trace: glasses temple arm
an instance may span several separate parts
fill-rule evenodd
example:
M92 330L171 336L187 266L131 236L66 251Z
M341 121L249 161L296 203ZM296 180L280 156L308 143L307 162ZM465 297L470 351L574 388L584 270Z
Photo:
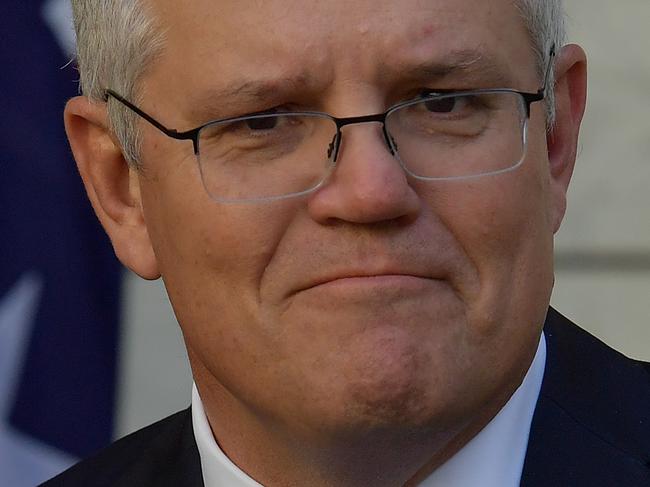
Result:
M545 75L543 87L540 92L545 98L549 87L548 85L551 75L553 68L554 61L556 54L556 47L554 43L550 50L549 55L549 59Z
M197 130L193 130L186 132L178 132L177 130L168 128L159 122L151 116L121 96L112 90L108 89L104 92L104 101L107 101L110 96L143 118L152 125L165 134L175 139L188 140L195 140Z

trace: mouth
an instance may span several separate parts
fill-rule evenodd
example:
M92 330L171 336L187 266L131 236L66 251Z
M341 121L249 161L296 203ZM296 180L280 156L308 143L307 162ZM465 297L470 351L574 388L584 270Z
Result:
M320 279L301 289L298 292L314 290L340 292L371 291L417 291L430 286L435 283L440 283L443 279L426 276L407 273L363 273L357 274L354 273L328 277Z

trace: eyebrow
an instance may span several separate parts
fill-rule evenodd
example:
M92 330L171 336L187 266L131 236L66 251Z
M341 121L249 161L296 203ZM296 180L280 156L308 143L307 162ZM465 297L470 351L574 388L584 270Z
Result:
M514 79L509 67L496 57L487 53L471 49L453 51L445 55L442 59L424 62L406 66L402 65L398 71L400 78L413 81L446 82L462 83L465 88L504 88L513 83ZM394 66L383 64L380 68L383 77L394 77L393 73L397 71ZM480 83L488 83L494 86L481 86ZM449 86L454 89L457 86Z
M281 100L283 96L293 93L299 89L305 89L314 85L314 79L308 75L302 74L295 77L285 77L277 79L243 79L230 82L226 88L213 88L201 92L199 96L190 99L190 113L194 119L202 121L213 119L217 116L237 116L246 114L246 109L252 106L257 106L261 103L271 103L275 100ZM245 111L240 113L237 109Z

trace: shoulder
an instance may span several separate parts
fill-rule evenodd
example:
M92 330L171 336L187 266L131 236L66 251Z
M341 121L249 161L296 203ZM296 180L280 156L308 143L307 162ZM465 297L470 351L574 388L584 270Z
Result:
M117 441L94 456L79 463L60 475L45 483L44 487L75 487L142 486L193 485L202 486L200 462L193 433L190 408L177 413L125 437ZM186 479L179 482L178 478Z
M650 453L650 364L630 359L611 348L555 311L550 309L545 329L548 343L548 357L542 395L574 415L576 420L599 431L614 445L629 445L628 449Z
M567 482L571 485L624 485L635 486L650 485L650 364L630 359L609 347L552 309L548 313L544 329L548 346L547 360L544 379L532 426L524 478L530 481L521 485L556 485L552 482ZM591 479L596 483L589 484L585 479Z

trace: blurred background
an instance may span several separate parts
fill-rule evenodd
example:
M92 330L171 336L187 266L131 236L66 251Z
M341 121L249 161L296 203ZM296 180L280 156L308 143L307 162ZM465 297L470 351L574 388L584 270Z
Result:
M189 405L191 380L179 329L161 283L143 281L120 268L88 205L62 130L61 112L66 99L76 93L76 71L69 64L74 43L66 0L28 0L0 5L1 30L0 57L4 71L0 81L0 270L0 487L32 486L110 441ZM581 149L570 193L568 213L557 240L556 287L551 303L570 318L617 349L634 358L650 360L650 96L650 31L650 2L646 0L568 0L570 39L584 46L589 57L590 86L588 108L581 139Z

